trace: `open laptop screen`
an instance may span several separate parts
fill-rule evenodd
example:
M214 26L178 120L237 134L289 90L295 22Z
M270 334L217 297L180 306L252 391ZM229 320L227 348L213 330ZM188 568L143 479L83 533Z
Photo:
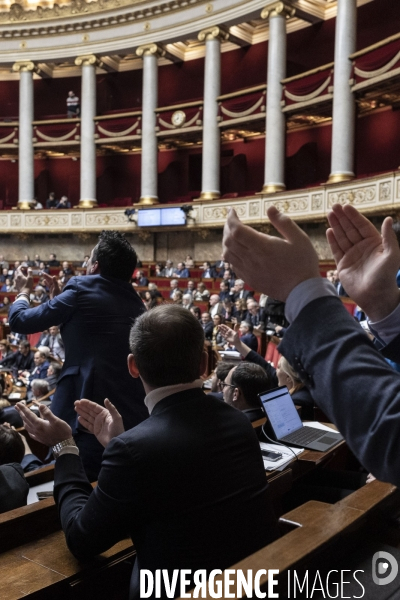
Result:
M262 405L277 439L279 440L297 430L303 426L293 401L286 386L281 387L270 390L259 395Z

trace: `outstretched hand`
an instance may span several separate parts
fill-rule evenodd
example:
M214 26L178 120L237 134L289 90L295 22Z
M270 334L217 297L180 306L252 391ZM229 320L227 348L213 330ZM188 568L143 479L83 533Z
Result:
M49 408L44 405L38 403L40 418L35 415L25 404L18 402L15 406L23 421L25 429L29 433L30 437L48 446L53 446L60 442L72 437L72 431L70 426L64 421L55 416Z
M275 207L271 206L267 213L271 223L284 239L260 233L242 223L233 209L230 210L224 230L223 247L224 259L232 263L236 274L252 287L278 300L285 301L292 290L302 281L320 276L319 272L318 257L308 236L289 218L278 211Z
M337 266L339 278L346 292L363 310L373 322L381 320L392 312L400 302L400 292L396 283L396 274L400 266L400 251L396 236L392 228L392 219L389 217L384 220L380 234L371 222L357 211L353 206L335 204L328 216L330 227L327 231L327 237Z
M32 270L33 269L19 266L15 272L14 283L18 292L26 291L29 295L33 288L33 279Z
M78 421L87 429L94 434L101 444L106 447L111 439L119 435L125 431L122 418L113 404L106 398L104 402L104 407L87 399L75 400L75 409L78 414Z
M60 290L58 282L56 276L52 276L42 271L41 276L46 282L46 284L49 289L49 294L51 299L60 294Z
M222 324L218 326L218 329L222 336L229 344L234 345L239 340L239 336L237 332L226 325Z

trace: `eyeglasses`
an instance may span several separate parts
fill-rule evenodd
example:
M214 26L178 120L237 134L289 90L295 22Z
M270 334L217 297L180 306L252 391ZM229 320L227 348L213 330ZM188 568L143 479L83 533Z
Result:
M226 386L234 388L237 387L231 384L229 384L225 382L221 382L221 386L224 387Z

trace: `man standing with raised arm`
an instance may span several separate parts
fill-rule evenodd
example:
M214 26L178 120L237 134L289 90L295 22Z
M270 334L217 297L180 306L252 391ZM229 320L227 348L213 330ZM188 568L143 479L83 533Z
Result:
M400 485L400 376L390 368L360 327L345 310L332 285L319 275L317 255L307 235L293 222L271 206L267 211L270 222L285 239L259 233L241 223L234 211L229 214L224 234L224 255L233 265L237 274L258 290L286 302L286 316L291 324L278 348L300 375L318 405L338 427L350 447L361 463L379 479ZM396 284L396 275L400 259L400 252L390 217L384 220L381 236L369 221L351 206L335 205L328 217L331 227L326 234L337 264L340 279L348 294L369 316L372 328L386 346L383 351L389 357L399 360L400 338L400 292Z
M61 324L60 330L65 349L65 360L52 403L53 413L68 422L71 427L87 473L91 481L96 480L100 468L103 449L94 437L78 424L74 407L74 400L84 397L102 405L105 397L113 401L121 414L126 428L134 427L148 416L143 404L144 392L141 382L131 378L124 367L129 350L128 333L133 321L146 309L130 282L137 260L135 251L123 235L115 231L103 231L99 237L99 241L91 253L85 277L72 277L60 294L56 278L43 274L50 288L51 300L35 308L30 308L29 294L32 286L32 278L26 277L20 269L15 280L19 293L9 313L9 319L14 331L28 333L42 331L56 324Z

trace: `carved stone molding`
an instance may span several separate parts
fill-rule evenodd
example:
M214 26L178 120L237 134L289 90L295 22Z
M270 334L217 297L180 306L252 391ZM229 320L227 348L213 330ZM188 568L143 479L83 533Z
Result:
M223 229L229 209L234 208L242 221L257 228L264 227L269 224L267 213L268 206L274 205L297 221L311 222L317 219L323 221L334 203L351 203L364 213L370 215L391 215L400 211L400 171L362 180L353 181L334 186L322 186L317 191L314 187L308 190L291 191L266 198L254 197L207 201L199 201L193 206L195 214L189 228L198 230L201 237L206 240L213 228ZM61 211L40 210L0 211L0 227L3 235L8 234L67 233L85 234L98 232L104 229L117 229L121 231L144 235L148 235L148 230L139 228L135 223L129 222L124 213L124 208L110 207L106 209L76 209Z
M0 11L0 23L12 22L11 23L31 21L42 21L67 17L82 14L97 13L101 13L117 7L127 6L132 8L137 4L137 9L132 11L132 17L146 19L164 12L166 13L187 7L187 0L176 0L149 6L148 3L140 2L133 0L96 0L92 1L82 0L71 0L71 3L60 5L55 3L52 8L39 6L34 8L30 7L26 8L18 3L11 4L9 11ZM205 2L208 0L191 0L191 4L197 4L201 2Z
M136 55L141 58L145 56L152 55L157 57L158 58L165 56L166 52L165 49L155 43L149 43L151 44L146 44L139 46L136 50Z
M205 41L215 39L222 41L229 40L229 32L224 28L220 26L214 26L202 30L199 32L198 37L199 41Z
M335 203L344 204L352 204L357 206L359 205L372 203L376 199L377 193L376 186L365 186L349 190L328 193L328 208L331 208Z
M262 10L261 15L261 19L266 19L276 17L284 17L288 19L296 15L296 9L288 3L280 1L266 7Z

